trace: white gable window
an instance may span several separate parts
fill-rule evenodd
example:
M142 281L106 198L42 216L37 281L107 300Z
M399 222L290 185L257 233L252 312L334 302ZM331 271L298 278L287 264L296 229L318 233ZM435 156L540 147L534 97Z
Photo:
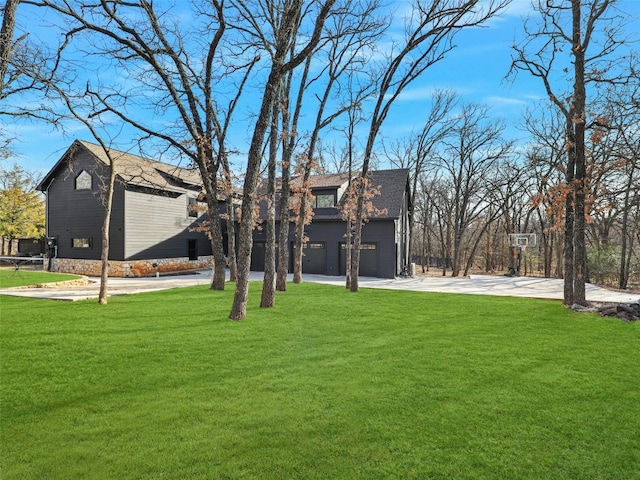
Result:
M92 190L92 176L87 172L83 169L78 175L75 180L75 190Z

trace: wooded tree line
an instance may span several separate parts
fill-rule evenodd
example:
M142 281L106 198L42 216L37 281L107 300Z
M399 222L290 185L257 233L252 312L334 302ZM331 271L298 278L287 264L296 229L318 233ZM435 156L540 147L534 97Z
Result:
M460 148L451 149L450 145L470 145L478 139L467 130L469 117L463 114L447 135L451 138L442 142L443 150L430 156L424 172L417 177L414 208L413 255L422 271L438 269L445 275L467 275L470 271L505 272L513 265L515 253L507 237L513 233L536 233L538 242L537 247L527 249L524 256L523 273L563 278L565 201L569 191L565 179L565 138L562 119L549 105L540 105L541 111L529 114L523 123L534 139L525 151L519 152L506 143L501 146L512 148L500 157L481 156L478 149L471 149L475 156L460 155ZM607 118L616 118L617 125L600 117L601 124L594 124L589 130L587 145L586 220L587 281L623 288L640 282L640 167L638 160L640 151L639 109L632 114L622 115L607 111ZM404 152L405 158L415 158L419 143L416 137L412 152ZM465 107L465 113L481 114L477 107ZM480 129L486 136L493 130L487 125ZM608 109L614 103L603 98L602 105ZM487 151L500 152L494 145ZM396 163L405 165L396 154Z
M341 132L333 160L361 180L349 186L354 196L352 226L346 233L354 236L348 288L358 291L359 246L367 210L367 174L380 155L380 138L388 113L404 90L453 50L457 32L482 24L502 10L510 0L416 0L403 12L392 12L376 0L256 0L252 1L212 0L172 5L145 0L92 2L53 0L7 0L3 20L1 115L33 117L63 128L80 121L105 149L136 143L147 156L180 159L198 168L203 179L215 267L211 288L224 289L226 264L229 259L236 287L230 318L241 319L246 315L249 270L259 179L267 178L267 252L275 252L275 178L280 177L282 213L290 211L289 184L294 173L304 179L298 192L294 279L301 282L300 263L309 198L308 179L318 165L327 165L331 148L321 142L325 131ZM541 78L564 122L556 158L533 158L539 147L524 155L507 139L501 138L501 121L492 119L486 106L459 103L451 93L438 93L425 117L422 133L405 144L407 156L402 158L400 146L388 146L389 158L413 168L414 246L452 257L454 276L466 271L482 249L495 255L500 224L511 230L533 226L522 219L537 218L546 235L564 228L563 261L565 277L569 265L571 286L585 283L581 260L587 254L580 239L587 207L586 156L582 142L587 121L585 96L575 84L608 80L614 95L624 76L626 84L636 65L630 56L626 68L617 63L606 66L596 60L614 62L619 44L626 45L610 25L622 25L620 11L612 15L615 0L564 0L557 6L540 1L537 10L540 28L530 38L554 39L539 46L528 41L515 47L514 68ZM218 204L233 188L233 158L243 156L241 208L227 211L227 217L239 216L239 245L229 245L238 258L225 258ZM530 212L523 190L538 168L544 173L545 161L550 171L545 188L560 174L565 187L563 214L545 210L542 201ZM275 266L275 255L267 256L262 306L273 306L275 289L285 290L288 259L284 253ZM11 34L22 10L49 18L53 42ZM106 303L108 240L113 175L106 184L101 303ZM553 82L549 74L568 65L575 66L572 92L565 81ZM630 185L623 210L629 226L638 196ZM245 152L228 137L241 124L248 135ZM593 32L606 32L599 53L586 55ZM624 233L626 259L633 258L635 229ZM560 50L545 50L553 43L565 42L564 65L553 64ZM613 118L601 123L603 145L615 131ZM636 165L629 172L619 180L635 181ZM392 18L405 12L402 29ZM123 125L133 128L138 134L125 136ZM37 102L21 103L26 92ZM303 110L316 112L312 119L302 117ZM631 145L638 138L626 129ZM493 247L481 242L493 235ZM621 98L621 109L634 106ZM570 302L584 300L570 292ZM289 232L281 228L280 244ZM543 219L557 230L543 228ZM616 71L616 80L604 74Z
M585 282L590 279L626 288L631 277L638 277L639 193L638 148L640 144L638 55L624 43L622 11L615 9L615 2L603 0L587 2L537 2L538 20L525 24L526 39L513 47L512 73L522 71L539 79L549 98L525 115L523 125L531 140L526 150L516 150L499 137L500 125L489 118L481 107L465 105L452 123L439 130L430 127L415 139L415 148L409 155L416 167L416 227L423 256L450 258L452 275L466 274L475 265L492 272L496 266L512 265L513 255L505 241L509 233L534 232L541 238L540 250L529 254L530 266L540 270L547 276L563 277L565 282L564 301L568 304L585 304ZM431 153L429 166L423 174L419 160L424 137L434 131L441 136L438 152ZM605 35L597 36L598 27Z

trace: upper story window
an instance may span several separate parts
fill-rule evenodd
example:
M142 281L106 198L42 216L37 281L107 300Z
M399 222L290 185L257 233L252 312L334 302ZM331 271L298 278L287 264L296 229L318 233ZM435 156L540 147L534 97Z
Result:
M82 170L75 179L75 190L92 190L92 176L84 170Z
M196 219L199 215L197 198L189 197L188 200L188 205L187 210L189 218L190 217L196 217Z
M317 194L315 197L315 208L333 208L335 205L335 195L332 193L328 194L324 193L322 194Z

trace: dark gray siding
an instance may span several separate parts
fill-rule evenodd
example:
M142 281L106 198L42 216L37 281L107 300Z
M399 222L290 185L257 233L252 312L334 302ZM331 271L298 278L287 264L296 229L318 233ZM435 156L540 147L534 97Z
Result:
M47 191L47 235L55 237L58 245L58 256L65 258L92 259L99 259L101 251L101 229L104 218L104 208L101 201L103 180L107 177L107 168L96 169L96 165L92 157L85 152L79 152L74 161L59 168ZM110 260L122 260L122 206L121 195L121 189L114 194L114 203L111 226ZM93 186L91 190L75 190L75 178L83 170L91 173ZM89 238L91 242L90 248L72 248L72 238Z
M404 267L408 267L410 262L410 254L409 250L410 246L411 218L409 214L410 208L410 203L409 192L404 190L401 215L396 222L397 267L397 273L400 273Z
M161 258L188 257L189 240L197 240L197 251L199 255L211 255L211 244L204 233L188 231L198 223L197 219L188 216L188 197L185 193L176 197L159 195L128 189L125 193L125 214L124 219L125 241L125 260Z
M363 226L362 237L362 243L374 243L378 248L374 251L377 257L377 277L392 278L396 276L396 251L394 225L393 220L372 221ZM325 242L326 248L326 275L340 275L340 253L341 245L345 240L346 226L345 222L314 222L305 229L310 242Z
M384 278L393 278L398 274L396 253L397 251L394 221L389 219L377 221L373 220L363 226L363 243L375 243L377 247L375 251L367 252L367 255L377 254L377 275L372 275ZM340 265L341 257L340 253L341 245L345 241L346 225L343 221L317 221L306 227L305 232L310 242L324 243L325 264L324 273L328 275L341 275ZM264 258L257 258L261 255L252 255L252 269L260 271L264 269ZM254 231L254 242L264 242L265 235L263 231ZM295 237L291 233L289 249L291 254L291 246ZM303 274L305 273L303 260ZM318 266L314 265L314 271ZM291 231L295 230L292 226Z
M395 224L393 220L388 219L379 221L373 220L363 226L363 234L362 243L373 243L377 245L376 251L378 256L378 277L387 278L393 278L398 274L397 267L395 233Z
M123 185L118 182L117 181L114 190L113 202L110 225L110 240L109 238L110 259L115 260L125 260L124 243L125 236L124 225L124 196L125 190Z

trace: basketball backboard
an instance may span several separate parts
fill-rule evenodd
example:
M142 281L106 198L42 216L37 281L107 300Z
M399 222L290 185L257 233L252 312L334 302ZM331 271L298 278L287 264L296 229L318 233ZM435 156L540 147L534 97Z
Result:
M537 237L535 233L513 233L509 235L509 240L510 246L520 248L521 250L525 250L528 248L535 247L537 244Z

